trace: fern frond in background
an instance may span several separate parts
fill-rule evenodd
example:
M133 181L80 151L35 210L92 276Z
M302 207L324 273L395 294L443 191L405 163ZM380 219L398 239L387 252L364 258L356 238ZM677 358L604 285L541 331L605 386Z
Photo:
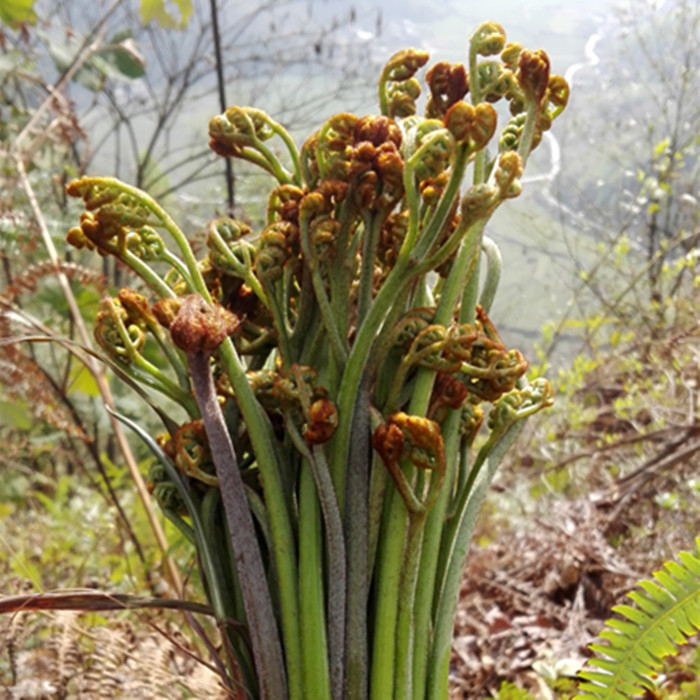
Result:
M0 698L39 698L43 697L92 700L110 700L114 698L129 698L133 700L180 700L196 697L224 700L229 697L220 685L218 676L209 666L200 662L199 651L180 633L179 624L163 612L130 619L118 614L102 617L84 612L56 611L51 613L21 612L11 615L0 616Z
M622 604L612 609L625 619L610 619L600 636L607 644L593 644L589 647L599 655L591 659L579 673L581 680L579 688L582 692L574 700L601 700L611 698L627 698L640 696L645 689L654 690L654 679L663 665L663 658L677 653L679 645L687 643L688 638L700 631L700 560L697 553L700 548L700 539L696 539L696 553L684 552L679 553L680 561L665 562L663 569L653 573L654 580L643 580L628 596L637 605L633 606Z
M78 368L71 371L70 357L60 362L53 351L39 356L35 347L28 347L23 337L38 331L31 326L31 316L23 314L23 304L32 294L34 307L38 305L37 296L41 283L50 284L58 273L65 275L67 279L78 284L83 294L96 301L106 288L106 281L103 275L73 263L44 261L13 275L8 285L0 291L0 403L6 423L13 424L25 414L82 440L90 439L77 419L72 403L66 398L71 391L71 383L78 378ZM51 295L45 288L42 292L44 301L50 304L44 317L51 318L50 325L56 330L63 303L60 297Z
M53 279L57 273L63 273L70 281L74 281L83 286L94 286L101 295L107 288L107 281L104 275L81 265L71 262L46 260L30 265L19 273L13 273L10 283L0 295L0 305L4 306L16 302L19 295L26 293L35 294L39 288L40 282Z

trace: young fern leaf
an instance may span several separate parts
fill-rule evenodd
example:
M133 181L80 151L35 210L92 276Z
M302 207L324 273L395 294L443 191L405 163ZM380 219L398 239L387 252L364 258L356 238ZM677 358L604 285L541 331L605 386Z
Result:
M591 644L590 648L599 655L589 660L580 673L579 694L574 700L596 700L637 697L647 689L654 690L653 678L662 668L664 657L677 653L678 647L700 631L700 557L689 552L680 552L680 562L666 562L663 569L653 573L654 580L639 581L638 588L628 594L636 606L622 604L612 609L625 619L610 619L600 636L607 644ZM700 539L696 539L696 547L700 551Z

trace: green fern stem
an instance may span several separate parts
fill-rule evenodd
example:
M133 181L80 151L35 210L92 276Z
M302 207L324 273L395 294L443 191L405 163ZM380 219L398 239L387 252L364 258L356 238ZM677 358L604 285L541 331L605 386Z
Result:
M322 530L321 512L314 480L308 460L304 458L301 463L299 494L299 581L302 651L305 697L331 700L331 691L326 628L325 598L323 585Z
M394 700L408 700L414 696L413 682L414 678L413 671L415 648L415 597L421 560L422 546L427 513L423 512L415 513L411 511L405 537L406 541L399 592L397 597L398 609L396 632L396 657ZM416 687L415 692L420 693L420 689Z
M423 534L420 563L413 605L414 613L413 684L413 700L424 700L426 696L426 687L430 654L435 620L433 616L433 600L439 565L440 543L446 518L448 505L452 495L450 486L454 484L459 460L460 422L460 411L450 410L441 428L445 444L445 454L453 457L447 460L444 486L441 490L433 507L428 514Z
M485 279L479 299L479 303L485 312L489 313L494 300L501 277L502 269L502 257L499 249L496 243L489 236L483 236L481 242L482 250L486 259L486 270Z
M441 564L444 568L442 578L437 582L435 603L433 644L428 664L429 672L426 700L443 700L448 694L449 661L453 626L453 615L459 596L459 588L476 519L493 477L499 464L522 430L524 423L520 421L509 426L498 439L492 434L480 451L471 468L466 486L460 496L460 501L455 513L443 535L445 555Z

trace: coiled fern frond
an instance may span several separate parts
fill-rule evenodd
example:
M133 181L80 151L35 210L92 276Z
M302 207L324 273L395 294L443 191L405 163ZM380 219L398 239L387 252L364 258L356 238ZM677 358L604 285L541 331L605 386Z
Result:
M610 619L600 637L608 643L589 645L599 655L591 659L579 673L581 693L574 700L599 700L637 697L647 689L654 690L654 677L661 670L664 657L675 654L681 644L685 644L690 636L700 632L700 559L697 553L700 549L700 539L696 539L696 554L682 551L679 555L680 561L665 562L663 569L653 573L653 580L640 581L636 589L628 594L636 606L622 604L612 609L625 619Z

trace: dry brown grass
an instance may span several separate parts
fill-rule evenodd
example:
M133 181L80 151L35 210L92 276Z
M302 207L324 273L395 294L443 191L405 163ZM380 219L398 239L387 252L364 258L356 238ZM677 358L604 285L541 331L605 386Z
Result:
M136 614L132 611L104 616L68 611L49 613L23 612L0 617L0 697L9 700L78 700L108 700L114 698L126 698L138 700L179 700L183 698L211 698L217 700L231 697L219 684L217 675L206 665L198 660L198 650L179 628L178 618L162 613Z

